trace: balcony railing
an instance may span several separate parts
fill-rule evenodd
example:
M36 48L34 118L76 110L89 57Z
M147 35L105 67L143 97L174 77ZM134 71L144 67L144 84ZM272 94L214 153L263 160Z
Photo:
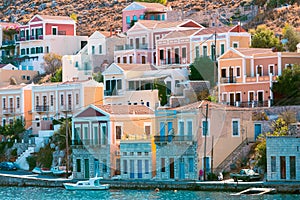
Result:
M168 59L160 59L160 63L161 65L172 64L187 64L181 61L187 60L185 59L187 58L170 58Z
M2 111L3 114L6 115L14 114L15 112L15 108L3 108Z
M38 112L48 112L49 110L49 106L47 105L38 105L35 107L35 111Z
M230 76L232 77L221 77L221 78L220 82L223 83L236 83L236 77L234 76Z
M15 45L15 41L13 40L4 40L6 41L2 41L2 46L4 46Z
M77 139L78 140L73 140L71 141L71 145L79 145L77 146L85 145L94 146L105 145L108 143L102 144L99 142L101 141L97 141L88 139L83 140Z
M177 136L171 135L167 135L169 136L154 136L154 142L158 143L163 142L170 142L175 141L179 142L186 141L193 141L193 136L191 135Z
M27 35L29 36L16 37L16 41L21 41L36 40L43 40L43 35L36 35L32 36L30 35L31 36Z
M114 91L110 90L105 90L104 93L105 96L116 96L121 95L120 91L119 93L118 90L112 90Z
M131 45L127 44L124 45L116 45L115 47L115 51L116 51L131 50L135 48Z
M240 101L232 102L222 102L222 104L234 106L239 107L249 108L254 107L267 107L272 106L273 102L272 100L268 100L266 101L250 101L238 102Z

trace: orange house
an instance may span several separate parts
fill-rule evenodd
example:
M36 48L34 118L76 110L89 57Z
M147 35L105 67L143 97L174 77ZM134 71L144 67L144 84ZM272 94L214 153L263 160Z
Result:
M223 54L218 60L218 70L219 102L236 106L245 107L271 107L273 100L273 94L271 89L274 81L276 81L277 76L282 75L283 70L294 65L300 63L300 54L291 52L275 52L271 49L257 48L231 48Z

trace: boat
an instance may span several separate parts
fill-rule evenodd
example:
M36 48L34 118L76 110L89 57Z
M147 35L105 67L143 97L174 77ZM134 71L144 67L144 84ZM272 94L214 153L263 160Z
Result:
M67 174L66 170L64 166L54 166L56 167L52 167L51 170L51 171L54 176L66 176ZM68 175L71 174L70 170L68 174Z
M249 188L247 189L237 193L231 194L232 195L258 195L269 194L276 193L276 189L274 188Z
M97 177L97 176L95 177L85 181L79 181L75 183L63 183L65 189L70 190L104 190L109 189L109 184L102 184L101 185L100 180L104 178L100 177Z
M32 171L32 173L37 174L45 175L50 174L53 172L47 168L43 168L35 167Z

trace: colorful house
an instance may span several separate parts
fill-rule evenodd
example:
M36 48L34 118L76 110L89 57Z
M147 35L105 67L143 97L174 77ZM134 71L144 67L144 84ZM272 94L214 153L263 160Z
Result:
M133 23L139 20L152 20L163 21L167 20L167 11L171 10L171 8L169 8L161 4L157 3L136 2L134 2L122 10L122 22L123 32L125 32L130 28Z
M76 36L76 22L69 17L61 16L35 15L26 25L20 26L20 31L16 41L17 45L19 45L20 52L20 56L23 58L20 64L22 70L33 70L37 71L44 72L44 69L40 66L44 61L43 56L48 53L55 53L61 55L74 54L80 50L86 44L87 38L86 36Z
M18 34L20 25L16 23L14 23L0 22L0 61L2 60L9 61L11 62L15 56L16 56L18 51L16 46L15 39L15 35Z
M167 34L175 30L191 30L200 29L204 27L192 20L180 21L172 21L174 22L166 21L140 20L134 24L134 26L127 31L126 44L124 45L117 45L114 52L115 58L114 62L118 63L129 64L151 64L155 65L157 62L157 41Z
M300 54L291 52L275 52L271 49L255 48L231 48L218 59L218 70L219 102L235 106L248 107L271 107L273 100L272 85L278 76L282 75L283 70L296 64L300 64Z
M106 178L110 178L116 175L120 175L124 178L151 178L152 160L153 154L149 145L151 142L151 135L154 131L154 115L152 110L143 105L90 105L76 115L72 121L73 126L72 135L72 147L73 169L73 174L74 178L88 178L97 175ZM122 153L119 152L121 147Z
M103 104L103 84L97 82L93 80L79 81L74 80L74 81L54 83L46 83L39 85L34 85L32 88L32 100L31 104L32 108L33 121L32 122L33 134L37 134L41 130L53 130L53 125L52 123L53 119L57 119L69 117L81 111L87 106L91 104Z

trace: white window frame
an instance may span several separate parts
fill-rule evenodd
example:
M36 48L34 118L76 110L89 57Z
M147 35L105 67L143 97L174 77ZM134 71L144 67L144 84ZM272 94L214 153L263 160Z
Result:
M268 67L268 74L272 73L270 72L270 68L273 67L273 72L272 76L275 76L276 72L276 69L274 64L269 64Z
M211 136L210 135L210 120L208 117L207 121L208 125L206 138L207 137ZM202 129L201 127L202 130L201 135L204 139L205 136L204 133L204 129L203 125L202 127L204 121L206 121L205 118L202 118L201 123L201 124Z
M240 132L241 130L240 125L241 127L240 120L239 118L232 118L231 123L231 136L234 137L240 137ZM234 121L238 121L238 135L233 135L233 123Z
M220 42L219 45L219 56L223 55L226 51L226 47L225 42ZM224 53L222 54L221 50L221 46L224 45Z
M236 78L240 78L241 76L241 67L239 66L234 67L236 68L235 72L236 74L235 73L236 77ZM239 77L237 74L237 70L238 68L240 72L240 73Z
M264 76L263 69L264 69L263 65L256 65L256 75L260 75L258 73L258 67L262 67L261 68L262 73L261 76Z
M235 91L235 95L234 99L235 97L235 102L237 102L236 98L236 94L240 94L240 101L238 102L242 102L242 92L241 91L237 91L236 93Z
M265 91L263 90L257 90L256 93L257 98L256 99L258 102L258 93L261 92L262 92L263 101L262 99L263 102L264 100L264 95Z
M144 122L144 130L145 132L145 127L148 126L150 126L150 135L152 135L152 123L150 122ZM145 134L146 136L146 131Z
M237 44L237 47L235 48L239 48L239 42L237 41L233 41L232 44L232 48L234 48L234 45Z
M286 70L288 66L291 65L292 69L293 69L294 64L285 64L285 68Z
M254 90L250 90L249 92L248 90L248 95L247 99L249 103L250 101L250 93L253 92L253 97L254 97L253 101L257 100L255 99L256 93Z
M53 29L56 29L56 35L58 35L58 26L52 26L51 29L51 35L53 35Z

